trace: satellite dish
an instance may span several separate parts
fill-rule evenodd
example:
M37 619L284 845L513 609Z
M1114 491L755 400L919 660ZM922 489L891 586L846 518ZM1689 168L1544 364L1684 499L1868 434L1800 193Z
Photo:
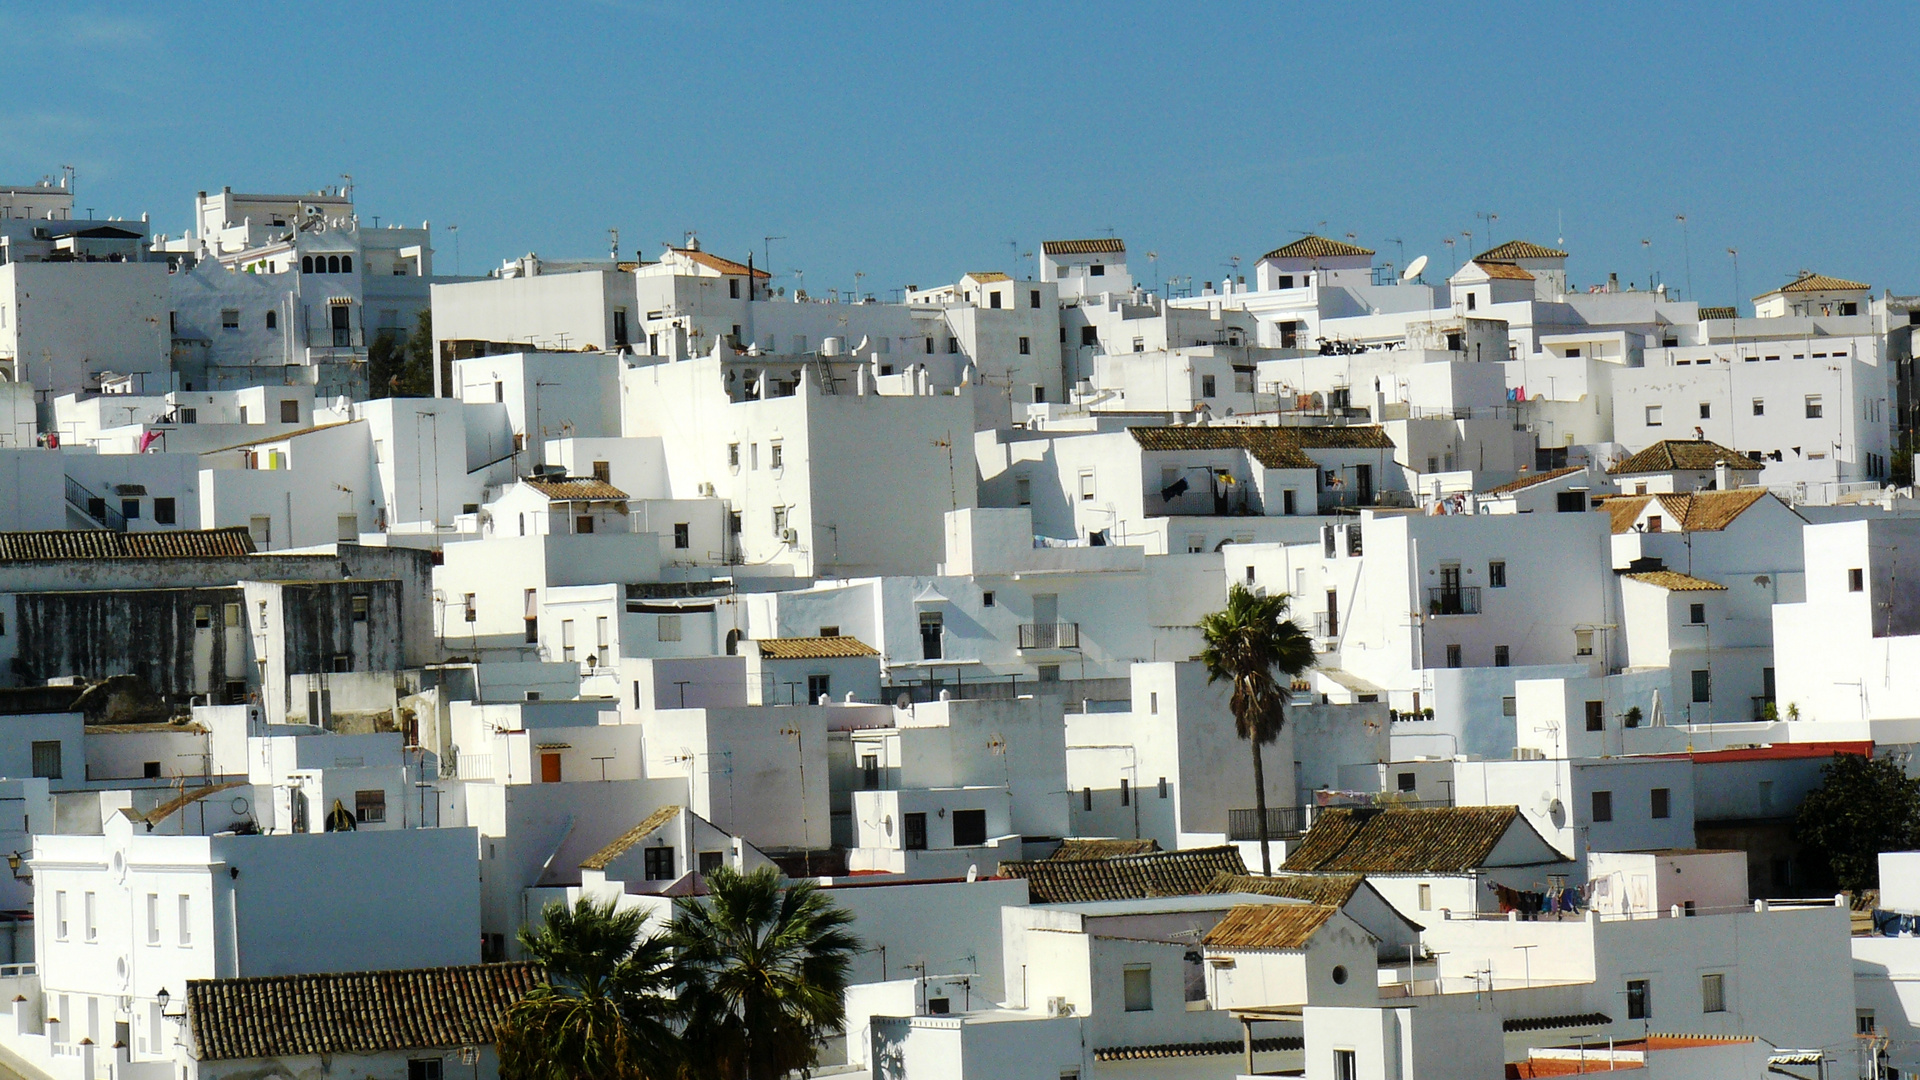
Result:
M1424 270L1428 262L1428 257L1424 254L1415 258L1405 269L1401 275L1401 282L1412 281Z

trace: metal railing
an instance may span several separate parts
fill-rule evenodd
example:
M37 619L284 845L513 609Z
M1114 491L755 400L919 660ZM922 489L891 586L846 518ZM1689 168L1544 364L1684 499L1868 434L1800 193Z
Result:
M67 502L84 515L109 530L123 532L127 531L127 522L125 516L111 505L107 499L97 495L68 476L65 480L65 495Z
M1270 807L1266 810L1269 839L1303 835L1311 825L1312 807ZM1228 814L1228 840L1233 841L1258 841L1259 813L1257 809L1229 809Z
M1434 587L1428 589L1428 615L1471 615L1481 613L1480 588L1472 586Z
M1078 623L1065 622L1019 624L1019 650L1043 649L1079 649Z

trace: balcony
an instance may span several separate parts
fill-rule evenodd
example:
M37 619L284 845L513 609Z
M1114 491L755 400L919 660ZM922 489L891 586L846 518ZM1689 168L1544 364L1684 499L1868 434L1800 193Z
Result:
M1043 650L1058 649L1077 650L1079 646L1078 623L1055 622L1020 624L1019 629L1019 650Z
M1304 835L1311 823L1311 807L1270 807L1266 810L1269 839L1277 839ZM1228 839L1233 842L1258 840L1258 809L1228 809Z
M1428 614L1433 616L1474 615L1481 614L1480 587L1445 587L1429 588L1428 605Z

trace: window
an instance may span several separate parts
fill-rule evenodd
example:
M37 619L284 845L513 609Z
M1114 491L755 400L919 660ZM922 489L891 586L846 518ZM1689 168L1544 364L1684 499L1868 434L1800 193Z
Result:
M673 545L675 549L684 550L690 548L690 523L675 523L673 527Z
M959 343L957 338L949 338L946 343L947 347L946 351L950 354L957 354L959 351Z
M879 759L877 754L863 754L861 758L862 784L862 790L879 790L880 776Z
M473 623L477 621L477 603L476 594L468 593L463 595L463 620L468 623ZM265 624L263 603L262 620L263 629Z
M191 945L192 939L192 910L191 897L186 894L179 894L177 900L177 942L179 946L186 947Z
M922 646L923 658L928 660L941 659L943 654L943 613L939 611L921 611L919 615L919 623Z
M1149 715L1158 715L1159 711L1158 706L1158 693L1155 691L1149 693Z
M1662 426L1662 407L1658 405L1650 405L1645 407L1645 426Z
M1823 413L1822 395L1807 395L1805 399L1805 416L1810 419L1821 418Z
M1215 376L1209 375L1203 375L1201 379L1201 392L1203 397L1211 398L1216 396L1216 380Z
M1585 715L1585 729L1589 732L1600 732L1605 730L1604 701L1590 700L1584 703Z
M1161 799L1165 799L1169 797L1169 784L1167 778L1163 776L1158 778L1157 787L1157 797Z
M284 424L296 424L300 422L299 404L298 400L283 400L279 402L280 408L280 422Z
M134 520L140 518L140 501L136 499L122 499L121 515L128 520Z
M906 851L923 851L927 849L927 816L923 811L903 814L903 845Z
M98 941L97 907L96 892L86 891L83 897L83 905L85 940L89 942Z
M739 279L735 278L728 278L729 296L731 300L740 298Z
M68 940L69 934L67 893L63 890L55 892L55 923L56 939L63 941Z
M664 642L678 642L682 640L681 615L658 615L657 640Z
M1488 568L1488 588L1505 588L1507 584L1506 571L1507 567L1505 562L1500 560L1490 561Z
M839 625L823 625L818 628L818 636L823 637L836 637L841 636L841 631Z
M1723 974L1703 974L1701 982L1702 1013L1717 1013L1726 1011Z
M1864 574L1862 568L1849 568L1848 573L1848 592L1862 592L1864 587Z
M1030 477L1020 476L1015 479L1016 506L1032 506L1032 482Z
M350 672L352 668L352 657L348 654L335 654L332 658L332 671L338 673Z
M193 611L194 624L197 629L206 629L211 627L211 605L194 605Z
M1098 337L1097 328L1093 326L1085 326L1081 328L1080 343L1082 347L1090 347L1097 346L1098 342Z
M772 514L773 532L776 538L784 539L784 535L788 527L788 508L784 506L777 506L772 508Z
M31 760L32 776L40 778L57 779L63 778L61 744L57 739L47 741L33 741L31 748Z
M1451 669L1462 668L1462 648L1458 643L1446 645L1446 666Z
M1466 295L1466 307L1468 311L1476 310L1477 304L1477 295L1469 291Z
M1123 808L1131 805L1131 792L1129 780L1122 778L1119 780L1120 804Z
M1765 408L1764 399L1755 397L1752 401L1752 415L1757 416L1765 416Z
M1021 335L1018 339L1018 351L1019 355L1031 355L1031 344L1030 337Z
M1359 1080L1359 1074L1356 1051L1351 1049L1335 1049L1333 1053L1333 1074L1334 1080Z
M1513 717L1517 716L1517 698L1512 696L1506 696L1501 699L1502 705L1502 715L1508 717Z
M1432 910L1432 888L1430 884L1419 884L1418 889L1418 909L1424 911Z
M1670 790L1666 788L1654 788L1651 792L1651 810L1650 817L1654 819L1670 819Z
M1094 473L1090 471L1082 471L1079 475L1079 483L1081 501L1094 501L1096 493Z
M146 941L149 946L159 946L161 938L160 917L160 894L147 894L145 900L146 930Z
M1698 413L1700 419L1711 419L1711 404L1707 402L1703 402L1698 404Z
M1083 787L1082 794L1083 810L1090 812L1093 808L1093 799L1092 792L1090 787Z
M775 440L770 443L770 467L776 469L783 468L784 463L783 454L783 445L781 441Z
M1711 701L1711 694L1710 671L1705 669L1694 669L1691 673L1691 700L1696 703L1705 703Z
M1592 656L1594 651L1592 630L1576 630L1576 656Z
M1877 1033L1876 1018L1874 1011L1869 1009L1856 1009L1856 1032L1860 1035L1871 1036Z
M1088 269L1088 276L1104 276L1104 265L1100 264L1092 264Z
M1124 1011L1131 1012L1152 1011L1152 969L1150 965L1128 965L1123 972Z
M384 790L360 790L355 792L355 819L357 823L384 823L386 819L386 802Z
M221 309L221 327L226 330L239 330L240 315L238 309Z
M1399 772L1396 777L1396 790L1405 793L1415 791L1417 786L1417 775L1412 772Z
M1630 979L1626 985L1627 1011L1629 1020L1645 1020L1651 1017L1650 998L1650 979Z
M524 594L524 613L525 635L524 639L526 643L538 643L538 624L537 589L525 589Z
M727 453L727 463L729 468L737 470L740 466L740 444L736 442L728 444Z
M817 703L824 697L831 697L831 678L830 674L808 674L807 679L807 686L808 702Z
M442 1068L443 1064L442 1059L409 1059L407 1080L443 1080Z
M1591 795L1591 821L1596 822L1610 822L1613 820L1611 791L1593 791Z
M995 607L996 601L996 593L990 589L982 592L982 606L985 608L991 608Z
M351 596L351 617L353 622L358 623L368 622L369 597L362 595Z
M644 848L644 870L645 880L654 881L673 880L675 867L675 849L667 846Z
M577 515L575 519L575 533L581 535L593 534L595 522L591 515Z
M952 811L953 835L953 842L956 847L981 846L986 843L987 835L985 812L983 809L966 809Z
M171 497L158 497L154 499L153 512L153 519L156 524L167 525L176 524L176 500Z
M1496 645L1494 648L1494 667L1506 667L1510 666L1510 648L1506 645Z
M1329 588L1326 592L1326 634L1330 637L1337 637L1339 633L1338 596L1337 590Z
M989 305L991 309L1000 309L1002 306L1002 295L1000 291L995 291L989 294Z

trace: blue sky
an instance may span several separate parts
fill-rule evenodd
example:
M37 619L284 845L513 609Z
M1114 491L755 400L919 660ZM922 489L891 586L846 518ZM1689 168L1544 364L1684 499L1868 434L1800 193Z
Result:
M1217 279L1307 229L1355 239L1396 263L1424 252L1439 269L1491 239L1565 240L1575 281L1687 281L1703 304L1732 302L1736 247L1742 301L1805 268L1920 293L1914 190L1917 8L1888 5L1178 5L678 5L560 0L542 5L404 4L59 6L0 4L0 32L13 42L0 130L0 182L25 183L74 164L81 204L105 214L152 212L157 231L184 231L196 189L309 190L352 173L362 218L459 225L460 269L473 273L530 250L552 257L603 255L613 226L626 256L697 229L706 247L741 259L771 234L774 270L814 291L937 283L980 268L1026 272L1040 239L1117 234L1128 240L1135 276ZM453 269L455 243L440 234L441 268Z

